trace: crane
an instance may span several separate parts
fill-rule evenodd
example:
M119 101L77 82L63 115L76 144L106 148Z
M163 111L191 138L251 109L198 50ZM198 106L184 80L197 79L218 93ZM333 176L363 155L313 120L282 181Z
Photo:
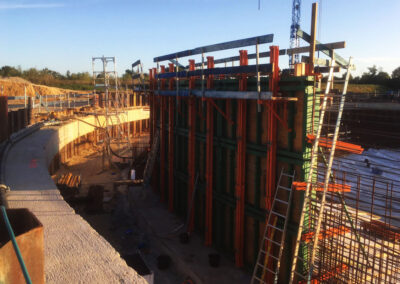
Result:
M300 47L299 46L299 40L297 34L297 32L300 26L301 8L301 0L293 0L292 9L292 22L290 28L290 48ZM299 56L300 55L296 54L294 55L290 55L289 58L289 66L291 66L296 63L299 63Z

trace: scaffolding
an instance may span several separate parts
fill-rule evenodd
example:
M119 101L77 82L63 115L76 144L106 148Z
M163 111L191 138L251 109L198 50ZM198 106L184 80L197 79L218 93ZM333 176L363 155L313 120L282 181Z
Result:
M118 74L116 70L116 61L115 57L92 57L93 83L95 96L98 97L99 104L105 108L99 108L95 110L95 114L98 127L103 130L103 143L102 148L104 159L108 159L110 166L112 162L111 156L114 155L120 158L132 158L130 151L131 151L131 145L129 137L129 126L127 130L127 135L124 134L123 124L128 121L127 113L126 109L128 104L126 95L121 95L119 88ZM128 151L128 155L125 156L117 151L121 149L123 143L126 145L123 150ZM100 70L96 69L97 68L96 62L100 62L102 69ZM99 116L104 116L104 121L103 123L99 120ZM116 145L117 149L113 149L112 145Z

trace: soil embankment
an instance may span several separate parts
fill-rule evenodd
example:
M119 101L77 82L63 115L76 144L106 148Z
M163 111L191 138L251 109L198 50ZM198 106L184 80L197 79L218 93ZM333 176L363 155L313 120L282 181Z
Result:
M23 96L25 92L25 87L27 96L35 96L36 93L42 95L55 95L71 93L89 93L89 91L73 90L65 89L34 84L24 79L17 77L11 77L7 78L0 78L0 88L3 88L2 94L9 96Z

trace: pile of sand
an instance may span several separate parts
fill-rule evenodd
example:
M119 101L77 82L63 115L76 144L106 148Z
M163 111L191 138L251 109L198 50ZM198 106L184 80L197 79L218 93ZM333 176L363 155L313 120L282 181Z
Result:
M29 96L33 96L37 93L41 95L54 95L79 92L80 93L89 93L89 91L81 91L57 88L55 87L50 87L43 85L32 84L32 83L22 78L18 77L10 77L6 78L0 78L0 94L1 92L1 88L3 88L2 94L9 96L24 96L24 88L26 88L26 94Z

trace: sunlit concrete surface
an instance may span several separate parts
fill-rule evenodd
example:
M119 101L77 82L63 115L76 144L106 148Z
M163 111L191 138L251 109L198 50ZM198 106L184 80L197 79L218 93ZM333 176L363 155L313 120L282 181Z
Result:
M46 283L147 283L134 270L130 268L110 244L101 236L64 201L48 172L48 167L54 155L65 145L78 137L94 130L89 124L79 121L73 121L59 126L51 126L42 128L13 145L4 159L4 181L12 189L8 196L8 201L10 208L29 208L38 218L44 226L45 250L45 271ZM123 121L126 122L148 118L148 112L141 109L136 109ZM94 117L89 116L82 119L95 123Z

